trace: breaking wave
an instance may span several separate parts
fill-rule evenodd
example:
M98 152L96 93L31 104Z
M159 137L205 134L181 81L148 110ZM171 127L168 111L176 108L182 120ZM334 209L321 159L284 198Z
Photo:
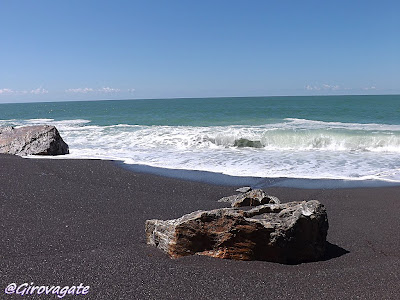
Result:
M71 153L68 158L92 158L122 160L127 163L142 164L159 167L211 171L237 176L355 179L374 179L400 181L400 161L398 157L400 150L400 125L327 122L298 119L283 119L278 122L257 126L232 125L228 126L150 126L123 124L101 126L94 124L89 120L79 119L71 120L31 119L29 120L0 120L0 126L8 125L17 126L40 124L48 124L57 126L65 141L69 144Z

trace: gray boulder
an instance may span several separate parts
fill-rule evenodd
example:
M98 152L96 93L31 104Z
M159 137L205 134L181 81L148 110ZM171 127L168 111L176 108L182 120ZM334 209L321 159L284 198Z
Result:
M16 128L10 127L4 127L0 128L0 153L11 154L23 156L28 155L60 155L69 153L69 147L62 139L58 131L54 126L46 125L42 125L40 126L28 126Z
M220 258L240 260L259 260L290 264L319 260L323 258L325 252L328 223L327 215L324 206L316 200L293 202L282 204L267 204L258 206L247 211L241 208L224 208L207 211L197 211L172 220L147 220L145 226L147 243L157 247L164 251L172 258L196 254Z

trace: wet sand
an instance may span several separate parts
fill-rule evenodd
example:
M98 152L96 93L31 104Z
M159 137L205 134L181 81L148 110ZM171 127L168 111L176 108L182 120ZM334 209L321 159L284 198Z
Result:
M316 199L326 205L330 227L328 233L329 250L324 261L294 265L286 265L256 261L251 262L223 260L200 256L193 256L172 260L159 250L145 244L144 221L151 218L170 219L200 209L206 210L226 206L216 201L221 197L233 194L237 186L220 186L135 172L122 168L110 161L26 159L0 154L0 299L20 299L25 296L10 296L3 293L9 283L33 282L37 285L90 285L90 292L85 296L74 296L78 299L325 299L400 299L400 187L336 189L267 188L267 192L280 198L282 202Z

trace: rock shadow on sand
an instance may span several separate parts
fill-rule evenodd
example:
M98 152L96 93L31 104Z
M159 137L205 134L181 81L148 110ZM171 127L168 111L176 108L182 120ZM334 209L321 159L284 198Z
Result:
M326 261L337 258L349 253L351 252L337 245L333 244L329 242L326 242L324 255L319 259L311 261L298 262L289 262L283 263L281 264L292 265L296 265L319 262L322 261Z
M333 244L329 242L326 242L326 248L325 253L321 260L321 261L325 261L337 258L349 253L351 252L337 245Z

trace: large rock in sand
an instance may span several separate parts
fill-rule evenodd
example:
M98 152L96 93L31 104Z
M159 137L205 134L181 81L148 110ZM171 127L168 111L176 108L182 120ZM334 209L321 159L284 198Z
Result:
M45 125L39 126L28 126L16 128L10 127L4 127L0 128L0 153L13 154L22 156L27 155L60 155L69 153L69 147L62 139L57 129L53 126Z
M257 206L251 209L237 208L224 208L207 211L197 211L173 220L147 220L145 226L147 243L156 246L167 253L170 257L175 258L195 254L205 255L213 257L241 260L261 260L289 264L320 260L324 256L328 226L327 214L322 204L316 200L298 202L291 202L283 204L266 204Z

